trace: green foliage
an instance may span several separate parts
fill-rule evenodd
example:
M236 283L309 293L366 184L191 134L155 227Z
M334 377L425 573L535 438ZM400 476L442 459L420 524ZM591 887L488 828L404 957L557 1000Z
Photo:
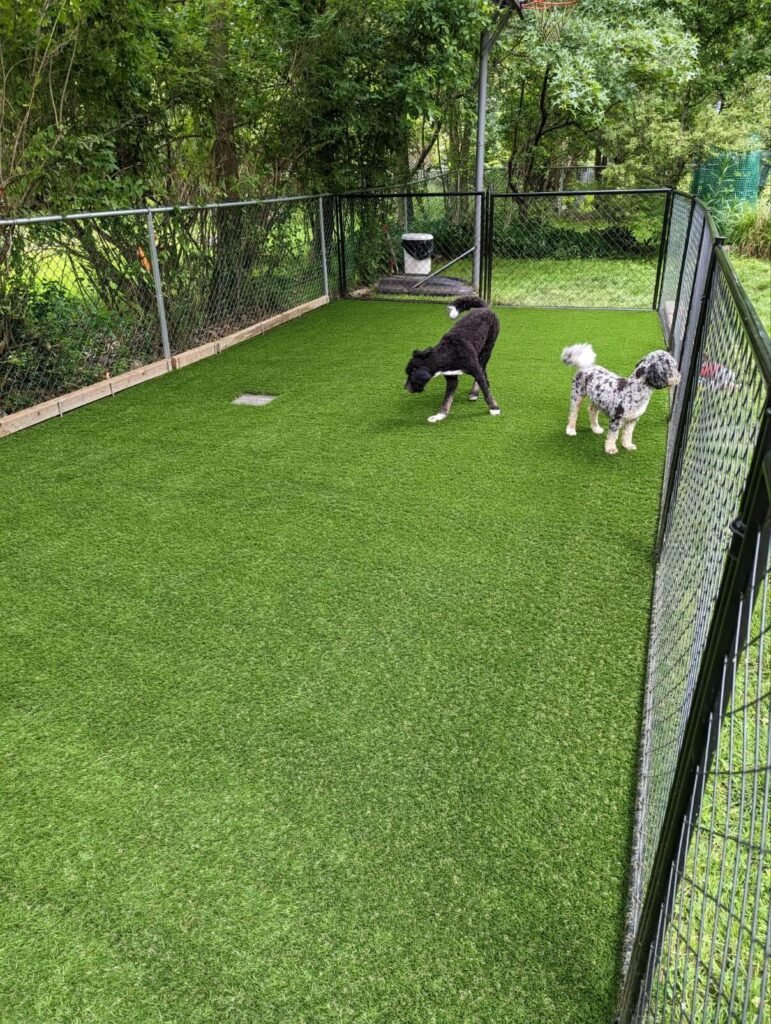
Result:
M74 295L61 283L49 281L29 287L14 287L7 299L0 299L0 324L7 343L0 348L0 378L3 382L0 414L7 414L133 368L136 354L126 340L134 334L131 314L83 301L82 296Z
M719 216L719 220L728 242L736 247L736 251L741 255L749 257L771 259L771 203L769 199L769 188L767 187L761 200L756 204L740 204L723 210Z
M475 83L480 32L500 10L486 0L387 0L371 3L211 0L169 4L162 0L0 0L0 57L5 68L0 115L0 211L117 207L291 191L341 190L404 182L415 169L442 165L453 188L469 186L475 138ZM761 121L764 47L760 0L706 6L691 0L652 3L624 0L584 0L569 12L527 12L524 22L513 17L494 49L490 76L489 159L510 165L510 186L523 189L557 185L556 166L608 160L607 183L678 183L686 165L713 149L740 147L751 131L765 138L771 129Z

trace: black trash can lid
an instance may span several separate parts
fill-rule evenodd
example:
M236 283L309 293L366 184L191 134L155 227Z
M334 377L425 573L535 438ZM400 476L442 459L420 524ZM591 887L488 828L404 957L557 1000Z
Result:
M415 259L425 259L430 257L433 252L433 235L425 233L406 233L401 236L403 248L409 255Z

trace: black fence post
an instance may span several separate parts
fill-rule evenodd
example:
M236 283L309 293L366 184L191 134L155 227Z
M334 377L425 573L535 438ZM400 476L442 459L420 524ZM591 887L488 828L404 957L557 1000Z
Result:
M344 224L344 214L342 206L343 198L339 195L335 197L335 212L337 243L338 267L340 297L347 297L347 283Z
M621 998L618 1022L628 1024L633 1020L646 965L657 931L661 910L666 898L672 865L676 858L686 856L689 836L681 836L684 821L690 820L692 829L699 812L699 794L695 782L710 729L711 716L716 710L721 711L721 689L723 681L723 661L729 656L735 637L735 625L742 596L752 576L755 553L752 538L768 519L770 504L769 459L771 455L771 393L767 388L765 409L737 519L731 524L732 542L725 565L678 758L661 831ZM743 624L744 630L750 628L751 610ZM723 702L730 695L722 694Z
M691 352L691 357L686 371L682 373L680 386L686 389L677 425L673 453L674 462L671 467L661 511L656 552L658 560L661 554L666 536L668 521L682 466L687 439L687 434L693 402L698 382L698 371L706 325L707 311L712 288L716 263L716 248L723 243L722 237L714 240L704 286L698 323Z
M694 196L691 200L680 269L671 325L667 341L667 347L671 350L674 338L679 311L680 301L691 231L696 201Z
M489 188L485 196L485 224L483 257L484 279L484 290L481 297L490 304L491 300L493 231L493 219L494 197Z
M657 311L659 303L661 289L663 285L663 274L665 267L667 250L670 231L674 190L669 189L666 198L659 250L652 308Z

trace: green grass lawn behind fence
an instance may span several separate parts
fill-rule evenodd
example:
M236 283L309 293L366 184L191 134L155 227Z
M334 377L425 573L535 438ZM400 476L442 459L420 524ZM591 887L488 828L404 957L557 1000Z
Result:
M466 382L449 421L430 426L443 387L435 381L421 397L405 394L402 371L412 348L433 343L449 324L441 306L340 302L208 361L0 442L2 576L0 774L0 1018L6 1024L174 1024L376 1022L380 1024L596 1024L612 1016L627 879L654 538L668 401L658 393L634 435L640 450L608 458L583 415L578 438L564 436L571 374L558 360L565 343L590 341L605 364L626 372L662 339L656 315L501 310L502 332L489 373L502 417L465 401ZM278 395L266 409L230 405L245 390Z

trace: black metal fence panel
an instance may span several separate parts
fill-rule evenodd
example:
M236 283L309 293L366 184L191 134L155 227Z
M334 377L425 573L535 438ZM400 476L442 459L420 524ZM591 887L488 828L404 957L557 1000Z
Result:
M537 307L652 309L667 198L666 190L653 191L576 192L493 195L491 243L491 300L498 304Z
M690 368L694 353L694 344L701 319L702 300L706 298L707 279L714 246L714 236L709 226L706 212L700 204L695 206L683 267L682 285L678 311L671 330L670 347L682 370ZM679 387L674 394L667 447L663 492L668 493L675 444L680 430L686 387Z
M663 325L665 336L669 338L673 328L682 270L690 231L693 207L690 198L679 194L672 194L666 238L666 247L657 301L657 306Z
M766 642L771 430L771 345L734 274L706 211L687 197L674 196L658 308L684 375L673 405L651 623L624 983L620 1003L622 1021L760 1022L766 1019L770 948L771 866L769 859L769 656Z
M771 530L767 523L746 540L752 549L752 574L736 608L731 647L723 657L721 689L709 725L685 820L682 825L676 858L672 861L667 887L633 1019L640 1024L669 1021L742 1022L768 1021L771 947L771 662L768 633L771 623L769 545Z

